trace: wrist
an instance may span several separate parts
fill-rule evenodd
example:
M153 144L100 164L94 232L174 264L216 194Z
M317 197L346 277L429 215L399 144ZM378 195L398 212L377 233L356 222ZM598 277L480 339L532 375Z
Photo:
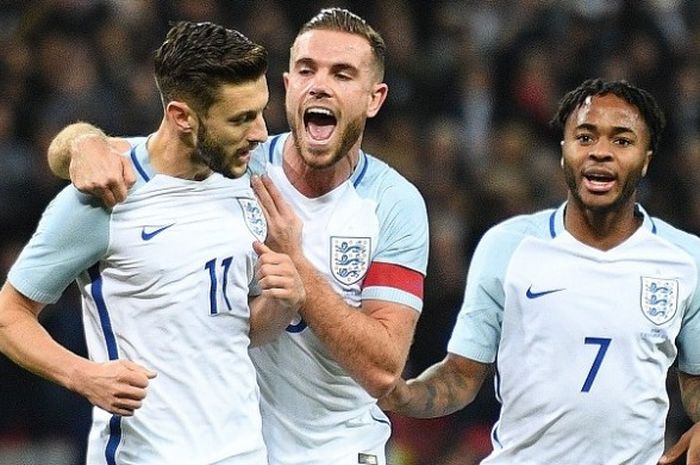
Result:
M83 149L85 144L93 143L95 141L101 142L107 145L108 141L106 134L101 131L96 130L87 133L81 134L72 139L69 146L70 153L74 155L81 152Z

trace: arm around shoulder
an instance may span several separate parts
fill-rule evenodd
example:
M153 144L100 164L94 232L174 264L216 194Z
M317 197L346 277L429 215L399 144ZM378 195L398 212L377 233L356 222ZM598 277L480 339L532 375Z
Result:
M102 130L88 123L80 122L65 127L52 141L48 149L48 161L51 171L57 176L64 179L70 179L78 190L99 197L109 208L125 199L129 188L135 183L135 175L129 159L120 154L129 150L130 144L126 139L108 137Z
M48 148L48 164L53 174L63 179L70 180L69 166L71 162L73 146L81 140L90 137L101 139L107 142L107 136L101 129L86 122L78 122L67 126L60 131L53 139Z

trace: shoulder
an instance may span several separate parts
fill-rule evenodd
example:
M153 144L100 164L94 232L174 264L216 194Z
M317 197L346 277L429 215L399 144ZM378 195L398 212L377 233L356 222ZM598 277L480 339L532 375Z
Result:
M536 237L544 239L553 239L555 235L552 224L556 210L552 209L548 209L534 213L515 216L505 220L491 227L485 234L482 240L487 239L492 241L511 242L518 242L526 237Z
M380 205L384 203L410 205L414 208L425 211L425 201L418 188L397 171L386 163L372 155L362 153L358 168L351 179L356 189L360 195L367 195L375 198Z
M282 161L282 150L286 138L290 136L291 132L279 133L281 134L272 135L263 143L258 146L252 153L249 168L252 174L262 174L265 172L267 165L281 165Z
M696 264L700 264L700 238L696 235L678 228L659 218L653 217L652 220L657 236L669 242L682 250L694 260Z

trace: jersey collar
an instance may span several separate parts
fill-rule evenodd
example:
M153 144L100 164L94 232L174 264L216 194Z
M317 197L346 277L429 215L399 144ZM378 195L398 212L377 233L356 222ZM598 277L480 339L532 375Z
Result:
M549 223L550 234L552 238L554 238L561 234L565 230L564 223L564 213L567 202L564 202L562 205L552 212ZM656 234L657 229L653 219L640 204L636 203L635 206L635 216L641 217L643 221L641 227L645 228L653 234Z

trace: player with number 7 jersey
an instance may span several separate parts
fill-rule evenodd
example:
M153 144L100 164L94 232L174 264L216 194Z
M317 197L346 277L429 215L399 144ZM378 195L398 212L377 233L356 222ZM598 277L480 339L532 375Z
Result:
M636 211L644 223L627 241L606 252L580 243L564 227L565 204L557 209L514 218L492 228L481 241L471 263L465 299L448 346L448 352L484 363L497 362L496 396L502 404L501 415L492 432L493 452L482 464L560 463L563 456L572 463L655 463L663 450L664 428L669 402L666 390L666 373L682 347L678 361L681 371L696 372L700 367L700 340L698 333L700 246L698 239L648 215L639 205Z

